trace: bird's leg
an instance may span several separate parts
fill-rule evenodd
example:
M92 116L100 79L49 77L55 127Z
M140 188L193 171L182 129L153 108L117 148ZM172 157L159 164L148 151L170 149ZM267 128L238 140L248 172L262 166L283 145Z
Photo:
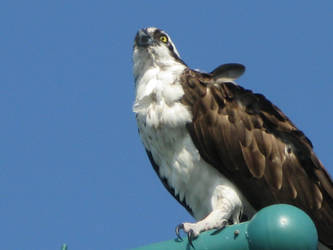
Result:
M179 224L176 228L176 234L179 240L180 239L181 239L179 231L182 230L187 234L189 242L192 246L192 240L195 238L202 232L213 229L219 230L224 228L228 222L228 221L230 217L230 213L226 213L221 209L217 209L213 211L210 214L202 220L199 221L195 223L183 223Z
M239 223L239 219L241 212L242 208L242 204L238 197L239 196L229 195L233 193L229 191L227 196L223 195L223 189L219 189L212 198L213 207L214 209L203 219L195 223L187 223L187 222L179 224L176 228L176 234L179 240L181 238L179 232L181 229L187 234L189 242L192 246L192 240L198 236L202 232L213 229L220 230L224 228L230 220L233 224L235 223Z

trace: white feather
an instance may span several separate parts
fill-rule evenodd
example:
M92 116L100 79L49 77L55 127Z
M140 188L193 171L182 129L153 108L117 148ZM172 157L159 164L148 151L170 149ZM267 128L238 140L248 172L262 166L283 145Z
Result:
M202 219L216 209L221 209L236 221L245 203L246 207L250 206L234 185L226 178L202 159L191 138L185 126L187 122L192 122L192 114L180 101L184 93L179 80L186 66L173 58L165 46L155 46L151 48L140 48L135 45L133 54L134 68L134 76L136 80L136 96L133 110L136 114L140 135L146 149L151 152L154 160L159 167L159 173L161 177L166 179L177 195L190 206L196 219Z

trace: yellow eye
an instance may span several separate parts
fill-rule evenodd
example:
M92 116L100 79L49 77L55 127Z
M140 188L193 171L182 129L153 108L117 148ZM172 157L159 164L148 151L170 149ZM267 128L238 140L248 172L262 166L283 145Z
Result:
M168 41L168 40L167 36L163 35L161 36L160 37L160 41L164 42L162 43L167 43Z

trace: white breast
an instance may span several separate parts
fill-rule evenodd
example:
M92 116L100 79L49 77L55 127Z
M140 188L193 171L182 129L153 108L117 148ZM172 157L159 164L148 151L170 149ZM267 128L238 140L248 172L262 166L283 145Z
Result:
M185 202L192 209L194 217L199 220L205 217L213 210L225 205L225 199L237 216L243 208L242 196L235 186L221 174L202 159L191 138L185 126L187 123L192 121L192 114L180 101L184 94L183 89L179 81L179 77L187 66L179 63L173 63L161 65L155 64L152 61L147 55L138 51L134 50L134 74L136 81L136 96L133 110L136 114L140 135L145 147L152 155L155 162L159 167L159 174L161 178L166 178L169 184L175 191L175 195L179 195L180 200Z
M150 151L155 162L159 167L159 175L166 178L169 184L175 191L175 195L179 195L180 200L186 202L192 210L193 214L196 219L201 219L208 215L212 210L221 205L219 201L221 194L224 198L230 195L230 203L235 207L242 209L242 202L233 184L201 158L199 153L194 145L185 125L192 120L191 112L180 101L184 93L179 81L179 76L186 67L183 65L177 65L174 69L165 71L157 67L152 67L137 78L137 90L136 97L133 109L136 114L140 135L146 149Z

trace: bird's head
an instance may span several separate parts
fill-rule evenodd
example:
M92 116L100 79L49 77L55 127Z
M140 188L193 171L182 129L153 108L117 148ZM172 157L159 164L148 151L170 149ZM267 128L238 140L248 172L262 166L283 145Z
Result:
M134 42L133 53L134 71L136 66L140 68L139 70L143 70L142 66L143 67L160 66L158 67L172 66L179 63L185 65L183 61L180 58L180 56L176 48L169 35L164 31L154 27L150 27L148 28L140 29L137 33Z

